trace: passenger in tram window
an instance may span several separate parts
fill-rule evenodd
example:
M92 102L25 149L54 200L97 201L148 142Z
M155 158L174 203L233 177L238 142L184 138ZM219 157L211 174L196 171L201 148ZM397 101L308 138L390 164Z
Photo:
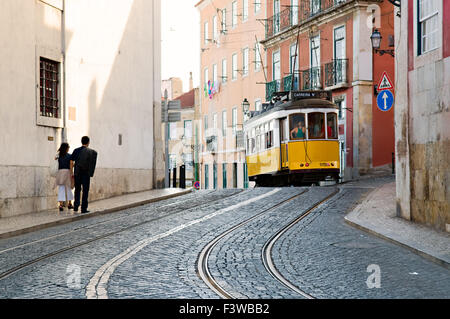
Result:
M309 138L316 139L324 139L325 137L325 125L324 114L322 113L311 113L308 115L309 129L308 127L309 133Z
M306 135L306 131L304 122L303 121L299 121L297 126L291 132L291 139L305 139Z
M338 138L337 129L337 115L335 114L328 114L327 117L327 128L328 138L331 139L336 139Z
M324 126L321 120L320 122L316 122L314 125L314 131L313 136L316 138L325 138L325 135Z
M328 136L328 138L335 138L333 131L333 124L331 119L329 119L328 122L327 130Z

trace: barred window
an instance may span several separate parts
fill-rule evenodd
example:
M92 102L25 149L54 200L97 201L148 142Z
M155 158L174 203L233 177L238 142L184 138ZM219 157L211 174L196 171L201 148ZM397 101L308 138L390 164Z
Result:
M49 60L44 58L40 58L40 115L42 116L54 118L60 118L59 93L59 63L54 61Z

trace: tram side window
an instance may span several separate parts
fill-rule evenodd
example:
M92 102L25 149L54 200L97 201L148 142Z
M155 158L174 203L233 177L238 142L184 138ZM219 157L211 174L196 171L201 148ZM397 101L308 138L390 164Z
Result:
M250 149L252 154L254 154L256 150L255 133L255 129L252 129L251 134L251 147Z
M269 149L273 147L273 125L271 121L270 123L266 123L266 131L265 135L266 149Z
M325 129L324 125L325 119L324 113L309 113L308 116L308 128L309 138L312 139L325 139Z
M293 140L301 140L306 138L305 114L294 114L290 116L290 139Z
M268 148L272 148L274 145L274 121L271 121L269 124L268 141Z
M246 154L250 154L250 136L248 132L246 135L245 142L246 140Z
M259 152L260 150L260 129L258 126L256 129L256 152Z
M269 149L273 147L273 131L268 131L270 132L266 133L266 148Z
M329 113L328 115L327 113L327 129L328 139L338 139L337 120L337 114L333 113Z
M263 124L261 127L260 125L260 137L259 135L260 141L260 149L261 151L265 150L265 146L266 146L264 141L265 137L265 128Z

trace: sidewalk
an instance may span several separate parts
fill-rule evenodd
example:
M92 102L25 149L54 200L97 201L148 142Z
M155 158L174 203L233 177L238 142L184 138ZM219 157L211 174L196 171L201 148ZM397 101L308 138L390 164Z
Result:
M70 212L66 209L62 213L57 209L5 218L0 218L0 239L8 238L50 227L69 223L75 221L115 212L143 205L150 203L175 197L190 193L193 190L175 189L163 189L161 190L153 190L119 196L107 199L96 201L89 203L89 207L90 213L86 214L74 213L72 209Z
M371 192L364 201L345 217L345 220L348 224L395 243L407 248L422 256L440 264L450 270L450 235L444 232L440 232L428 227L418 224L396 217L396 187L395 182L384 185Z

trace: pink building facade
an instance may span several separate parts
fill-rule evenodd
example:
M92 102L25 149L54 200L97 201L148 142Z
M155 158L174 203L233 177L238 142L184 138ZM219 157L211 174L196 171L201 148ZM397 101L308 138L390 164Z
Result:
M243 127L243 114L242 105L244 100L249 101L251 111L260 108L265 99L265 54L259 42L264 38L264 25L262 21L266 17L265 1L251 0L202 0L196 6L200 12L201 34L201 61L200 106L202 121L201 129L202 133L202 144L200 160L200 181L203 189L240 188L247 186L247 173L245 159L245 147L242 133Z
M394 38L394 7L389 1L321 0L267 0L266 36L262 43L266 50L268 79L266 94L267 100L276 91L303 90L326 90L332 92L333 100L339 107L339 138L341 142L341 160L342 176L344 180L350 180L365 174L377 172L391 172L394 152L394 110L382 111L377 105L378 92L375 88L385 71L391 82L395 83L394 58L388 54L379 55L372 49L371 36L375 29L383 35L382 48L393 50L394 42L388 40Z

